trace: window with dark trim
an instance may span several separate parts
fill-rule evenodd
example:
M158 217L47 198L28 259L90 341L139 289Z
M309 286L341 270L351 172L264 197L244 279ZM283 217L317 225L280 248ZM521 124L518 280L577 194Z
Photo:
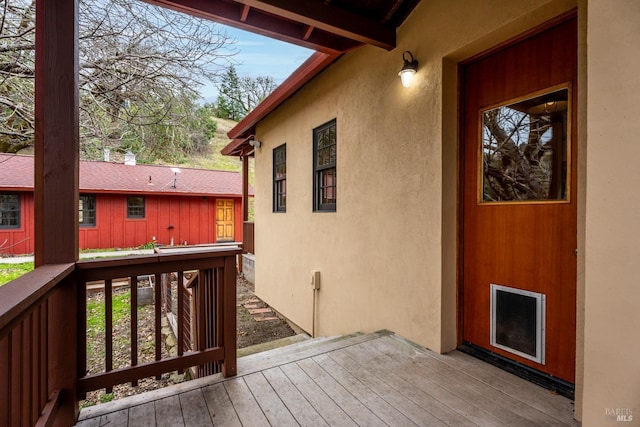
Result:
M92 195L79 195L79 223L80 227L87 227L96 226L96 196Z
M314 173L313 179L314 191L314 203L313 207L314 211L327 211L332 212L336 211L337 193L336 195L337 183L336 169L337 161L337 150L336 119L331 121L313 130L313 157L314 165L313 169Z
M5 229L20 228L20 194L4 193L0 193L0 229Z
M273 210L275 212L286 212L286 143L273 150L273 195L274 199Z
M127 196L127 218L132 219L138 219L145 218L145 196Z

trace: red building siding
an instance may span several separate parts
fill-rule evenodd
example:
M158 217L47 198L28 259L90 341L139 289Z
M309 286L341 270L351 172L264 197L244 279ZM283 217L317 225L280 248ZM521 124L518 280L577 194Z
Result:
M192 245L216 242L216 197L169 195L145 195L145 219L127 219L127 194L96 194L96 226L79 227L79 249L113 248L122 248L137 247L154 240L160 244L169 245L172 238L175 245L186 244ZM0 255L13 254L29 254L34 252L34 243L33 192L21 192L21 223L19 229L0 229ZM240 197L222 197L234 201L234 237L236 241L242 241L242 214Z

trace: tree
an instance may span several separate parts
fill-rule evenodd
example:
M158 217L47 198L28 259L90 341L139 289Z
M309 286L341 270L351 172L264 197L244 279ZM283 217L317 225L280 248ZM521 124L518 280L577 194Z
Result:
M4 1L2 5L2 17L0 17L0 152L11 152L15 153L31 145L34 137L34 123L33 119L34 101L33 97L34 77L35 32L33 24L35 13L35 2L28 4L9 5L9 1Z
M228 118L234 120L239 121L251 111L274 90L277 86L273 78L269 76L259 76L254 78L249 76L238 77L235 67L232 65L222 77L219 89L220 93L218 100L218 117Z
M240 101L241 96L240 82L235 68L232 64L221 78L221 82L219 86L219 91L217 111L218 117L225 118L237 121L241 120L245 114L242 109L242 105Z
M483 113L483 201L559 200L566 196L567 157L567 144L566 137L567 115L566 106L562 109L557 107L562 103L566 104L566 89L555 93L556 98L543 98L524 101L518 104L496 108Z
M200 117L197 90L204 82L216 80L223 66L219 63L235 53L230 48L231 40L221 28L210 22L140 2L130 2L126 0L80 0L80 119L81 153L84 158L95 158L101 155L103 148L122 150L138 146L150 160L157 156L171 160L205 143L206 123L193 119ZM0 22L0 103L2 107L0 114L0 151L16 152L33 143L33 107L34 1L15 0L13 7L4 2L4 13Z

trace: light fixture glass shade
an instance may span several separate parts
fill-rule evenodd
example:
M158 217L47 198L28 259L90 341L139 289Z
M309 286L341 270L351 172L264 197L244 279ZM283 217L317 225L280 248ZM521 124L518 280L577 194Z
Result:
M404 51L403 54L403 59L404 63L402 68L398 74L400 76L402 85L405 87L410 87L413 77L417 70L418 66L418 62L413 56L410 51Z
M411 86L412 81L413 77L416 72L414 69L404 69L399 72L399 74L403 87L407 88Z

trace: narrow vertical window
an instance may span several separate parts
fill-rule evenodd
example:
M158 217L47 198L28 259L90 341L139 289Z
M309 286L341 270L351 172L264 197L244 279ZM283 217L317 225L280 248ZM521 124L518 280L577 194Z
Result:
M20 194L0 193L0 229L20 228Z
M336 173L337 159L337 149L336 120L334 120L314 129L313 141L314 175L313 183L314 187L314 211L336 211L337 193L337 177Z
M84 227L96 226L96 197L92 195L80 195L79 200L79 226Z
M144 196L127 196L127 218L132 219L140 219L145 218L145 200Z
M273 212L286 212L286 143L273 150L273 195L274 199Z

